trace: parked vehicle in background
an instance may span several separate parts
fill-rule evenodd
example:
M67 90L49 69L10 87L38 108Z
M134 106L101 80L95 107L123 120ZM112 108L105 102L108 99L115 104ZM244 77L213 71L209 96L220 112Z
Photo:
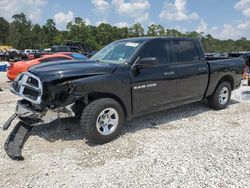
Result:
M90 50L89 44L88 46L87 44L83 42L84 43L76 42L69 41L64 45L56 45L51 48L51 52L53 53L58 52L71 52L80 53L84 55L89 58L95 54L97 52Z
M22 60L27 59L27 56L23 51L15 49L11 49L7 50L1 51L0 56L0 61L3 61L14 62Z
M25 49L24 52L26 54L32 54L36 53L36 50L34 49Z
M218 60L229 59L231 59L227 57L227 54L223 53L205 53L205 56L208 61L213 60Z
M0 62L4 61L8 61L6 53L6 51L4 52L5 51L0 51Z
M42 53L42 50L34 49L25 49L24 52L26 54L31 54Z
M248 56L250 56L250 51L243 51L241 52L230 52L228 53L228 57L234 58L241 57L245 59L247 59Z
M50 62L66 60L85 60L87 59L86 56L85 56L81 54L68 52L63 52L65 53L57 53L49 55L44 55L39 58L37 58L30 60L26 60L17 62L12 64L8 67L7 74L8 79L12 80L16 80L15 79L20 73L25 72L32 66L37 64Z
M46 53L51 53L52 51L52 49L50 48L46 48L42 50Z
M44 52L41 50L35 50L35 53L39 53L39 54Z
M66 43L66 47L67 46L69 47L71 51L81 53L90 58L91 57L97 52L92 50L91 49L90 45L84 42L77 42L69 41Z
M250 85L250 67L248 66L244 69L243 78L243 79L247 80L247 83L249 87Z
M13 62L20 61L28 58L27 57L27 56L23 51L19 50L11 49L13 50L8 51L8 61Z
M53 53L62 52L71 52L70 48L68 46L60 45L61 46L57 45L55 47L54 45L51 49L51 50Z
M243 79L244 79L248 80L248 84L250 87L250 51L244 51L242 52L230 52L228 55L228 57L233 58L243 58L245 61L245 63L243 75Z
M250 55L248 59L248 60L244 69L243 78L243 79L248 80L248 86L250 86Z
M23 100L18 101L15 114L4 124L3 129L7 130L12 121L18 116L20 120L7 140L5 146L5 150L10 157L16 159L21 158L21 148L33 126L44 124L57 119L59 111L61 116L74 116L81 119L80 123L87 138L92 142L102 144L110 141L118 135L123 125L124 120L130 120L135 117L149 113L198 101L208 99L208 105L217 110L224 109L229 105L232 90L240 86L244 61L240 59L231 59L208 61L206 59L199 40L188 38L160 37L155 38L145 37L119 40L108 45L94 55L90 60L83 63L76 61L71 63L65 62L52 63L48 66L41 64L30 68L28 72L22 74L16 79L11 88L12 92L22 97Z
M205 53L205 57L226 57L226 54L224 53L217 52L213 52L211 53Z

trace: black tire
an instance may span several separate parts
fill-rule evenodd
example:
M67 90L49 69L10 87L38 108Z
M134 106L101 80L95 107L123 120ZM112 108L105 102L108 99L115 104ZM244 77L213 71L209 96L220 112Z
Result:
M81 119L82 113L85 107L85 105L83 101L76 101L72 108L72 109L75 114L75 118L79 120Z
M232 92L231 84L228 82L221 82L216 88L212 96L208 97L208 103L210 107L217 110L221 110L227 108L231 98L231 90ZM224 103L220 102L220 92L221 92L223 88L227 88L228 92L228 97L226 101L226 98L224 102L222 102Z
M81 118L81 126L83 129L85 136L91 143L98 144L103 144L108 142L112 140L117 137L117 136L120 132L124 121L124 113L122 108L119 103L112 99L108 98L104 98L102 99L98 99L92 102L88 105L86 107L83 111ZM104 135L99 132L97 128L97 119L101 112L108 108L110 108L115 109L118 115L118 124L115 129L112 133L108 135Z

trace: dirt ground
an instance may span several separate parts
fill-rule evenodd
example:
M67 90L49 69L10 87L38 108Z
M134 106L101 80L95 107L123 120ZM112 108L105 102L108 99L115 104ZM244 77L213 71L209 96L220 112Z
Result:
M66 119L48 126L35 127L23 150L24 161L13 161L7 157L2 147L12 127L6 132L0 129L0 187L102 187L228 187L250 187L250 145L250 87L245 86L234 92L230 106L226 110L216 111L209 109L205 101L184 106L141 117L125 124L121 137L105 145L93 146L85 141L78 122L71 119ZM0 73L0 88L4 90L0 92L0 127L14 111L17 97L10 93L8 89L9 85L5 73Z

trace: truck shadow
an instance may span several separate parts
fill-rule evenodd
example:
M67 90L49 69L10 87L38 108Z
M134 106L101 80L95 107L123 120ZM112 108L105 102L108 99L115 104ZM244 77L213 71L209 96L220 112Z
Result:
M175 121L188 118L194 117L198 115L209 111L214 111L208 105L206 100L203 100L203 101L185 105L174 108L173 108L144 116L136 118L132 121L127 123L127 125L124 130L123 134L133 133L142 129L159 129L159 125L162 125L161 129L169 130L181 128L181 127L173 124ZM231 106L239 103L238 101L232 100L231 99L229 106Z
M126 122L124 126L120 136L133 133L145 129L159 129L158 125L164 124L163 129L171 130L176 128L176 126L171 124L171 122L185 118L193 117L211 110L207 105L205 100L201 102L199 102L178 107L158 112L152 114L146 115L136 118L132 121ZM53 142L59 140L67 141L78 140L84 140L84 135L82 129L80 125L80 121L74 118L67 118L63 119L57 120L47 125L43 125L34 127L31 133L31 136L34 135L38 136L50 142ZM234 105L238 103L237 101L231 100L230 106ZM94 145L86 141L87 144L91 146L95 146Z

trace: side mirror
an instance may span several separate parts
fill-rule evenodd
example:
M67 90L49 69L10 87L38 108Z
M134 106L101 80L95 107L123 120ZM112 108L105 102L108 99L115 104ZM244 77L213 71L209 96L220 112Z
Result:
M159 63L157 58L155 57L151 57L147 58L143 58L138 61L135 65L137 68L148 68L157 66Z

